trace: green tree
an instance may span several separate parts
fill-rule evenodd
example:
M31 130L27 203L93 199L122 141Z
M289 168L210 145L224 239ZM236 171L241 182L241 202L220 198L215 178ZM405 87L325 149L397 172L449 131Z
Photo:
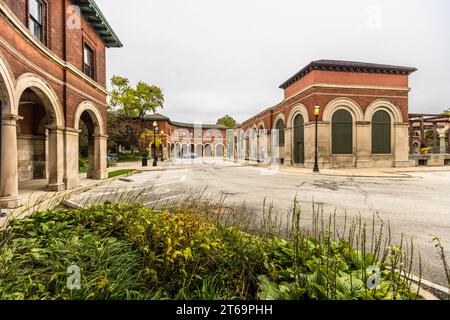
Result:
M237 122L231 116L227 115L226 116L222 117L216 121L218 125L223 125L229 128L234 129L237 127Z
M445 110L444 110L442 114L446 116L450 116L450 108L449 108Z
M154 85L150 85L141 81L134 87L132 86L127 78L119 76L113 76L111 80L112 88L109 101L109 109L117 112L121 118L125 118L129 120L137 120L140 124L140 129L137 136L141 137L144 130L144 118L151 112L155 113L159 108L163 108L164 100L164 96L161 89ZM140 140L141 151L145 151L145 141Z

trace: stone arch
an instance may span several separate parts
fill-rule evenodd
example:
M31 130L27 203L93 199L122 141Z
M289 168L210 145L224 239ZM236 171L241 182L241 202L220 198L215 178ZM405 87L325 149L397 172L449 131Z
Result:
M86 111L90 116L95 125L95 133L98 134L103 135L106 133L104 127L104 121L102 116L100 112L96 106L90 101L83 101L85 102L80 103L77 108L75 112L74 119L74 129L78 130L79 128L79 124L82 114Z
M5 57L0 53L0 99L3 115L11 115L8 120L5 116L0 121L2 132L2 140L1 147L2 149L0 163L1 168L0 171L1 175L0 184L0 208L13 208L19 205L18 174L17 156L18 152L17 147L17 124L18 116L14 109L16 103L15 90L16 82L12 71Z
M15 92L16 82L12 71L5 57L0 53L0 99L2 102L2 107L5 114L16 114L14 108L16 104L16 99Z
M65 127L65 120L61 103L55 91L43 78L35 74L29 73L24 73L17 80L15 90L15 94L16 100L12 114L18 114L19 108L20 98L26 89L31 89L41 100L49 116L50 124L61 128Z
M363 121L364 119L364 114L361 107L357 103L351 99L347 98L338 98L331 101L325 108L323 114L323 118L322 116L323 121L331 121L333 115L336 111L340 109L344 109L348 111L352 114L354 122Z
M104 126L104 121L102 116L95 104L90 101L84 101L79 104L75 111L74 118L74 129L80 133L80 122L82 121L88 129L87 135L88 147L88 168L87 177L95 179L103 179L107 178L107 145ZM77 154L75 156L78 160L79 152L79 139L68 145L68 149L72 150L72 146L78 146L72 151ZM76 166L75 162L72 166Z
M225 155L225 146L221 143L220 143L215 146L215 156L218 157L224 157Z
M387 100L380 99L373 102L369 105L365 111L364 116L364 121L368 121L371 122L373 116L377 111L382 110L386 111L391 117L393 123L401 123L403 122L403 118L401 110L396 106L394 104Z
M292 109L289 115L288 120L285 124L286 126L286 128L292 128L293 126L293 122L297 115L300 114L302 115L304 120L305 124L309 122L309 114L306 107L302 104L298 104Z
M257 130L259 130L262 126L263 130L267 129L265 127L265 125L263 121L261 121L257 124L256 128L257 126Z
M278 121L281 120L282 120L286 127L286 124L285 117L283 112L281 112L277 114L272 125L272 128L275 129L276 129Z

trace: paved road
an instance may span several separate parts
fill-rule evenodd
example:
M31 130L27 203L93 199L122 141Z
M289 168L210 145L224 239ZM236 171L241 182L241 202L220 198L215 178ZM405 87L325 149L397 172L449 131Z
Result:
M302 204L305 219L311 216L313 202L323 204L325 213L331 213L337 210L338 224L343 225L345 211L348 218L355 217L360 214L371 222L374 210L384 221L390 221L394 239L399 240L401 233L414 238L416 247L422 255L424 278L442 285L446 284L442 263L432 244L433 236L440 236L446 246L447 257L450 258L450 172L412 173L413 178L354 178L280 172L274 175L267 175L265 171L255 167L218 164L178 165L178 169L160 172L145 172L132 176L129 182L117 181L107 188L125 188L133 200L138 194L144 198L143 202L151 206L159 202L170 201L196 190L207 188L207 192L220 197L226 194L228 203L240 204L245 202L249 208L261 209L264 199L271 201L280 214L285 214L291 207L295 196ZM100 202L108 199L109 195L105 193L105 187L101 187L72 200L81 205L88 201Z

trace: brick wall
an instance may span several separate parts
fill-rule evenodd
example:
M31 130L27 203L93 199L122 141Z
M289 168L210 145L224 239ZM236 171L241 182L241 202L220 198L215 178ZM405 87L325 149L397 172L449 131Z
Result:
M57 95L63 108L67 127L74 127L73 117L76 109L80 103L86 100L92 101L99 109L103 117L104 124L106 129L106 95L100 90L77 74L66 68L50 57L27 39L4 15L0 15L0 38L0 52L4 55L16 78L22 74L28 72L39 75L49 83ZM81 30L67 30L65 35L65 7L72 4L70 0L53 0L47 1L47 30L48 34L46 46L55 56L66 61L81 71L83 60L83 42L87 42L95 52L96 70L96 82L102 87L106 87L105 45L95 31L88 22L82 19ZM17 17L22 25L27 27L27 6L28 0L5 0L5 3ZM63 42L66 36L66 43Z

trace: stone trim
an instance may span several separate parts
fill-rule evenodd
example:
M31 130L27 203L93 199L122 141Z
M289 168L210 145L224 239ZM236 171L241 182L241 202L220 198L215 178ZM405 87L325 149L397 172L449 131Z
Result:
M329 88L333 89L337 88L342 89L350 89L373 90L381 90L409 92L411 91L411 88L392 87L374 86L369 86L347 85L341 85L325 83L316 83L303 88L298 92L292 95L285 98L284 101L287 101L293 99L304 92L314 88Z

